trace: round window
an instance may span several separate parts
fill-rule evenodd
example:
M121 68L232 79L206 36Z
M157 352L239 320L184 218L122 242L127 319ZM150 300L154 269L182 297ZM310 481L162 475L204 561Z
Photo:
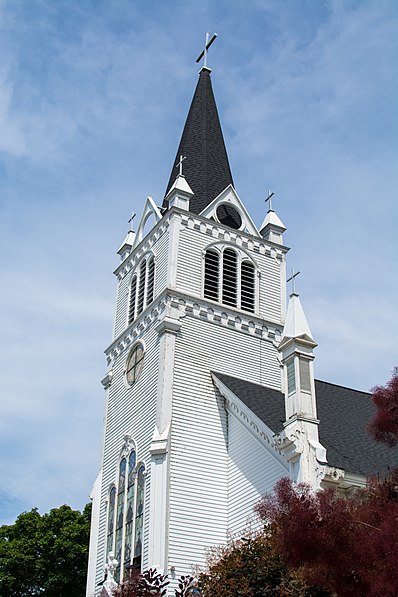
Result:
M216 211L216 215L219 222L229 227L236 229L240 229L242 223L242 219L240 214L236 208L232 205L223 203L217 207Z
M138 378L142 369L144 361L144 352L143 347L141 343L135 345L129 354L127 361L126 368L126 380L129 385L133 385Z

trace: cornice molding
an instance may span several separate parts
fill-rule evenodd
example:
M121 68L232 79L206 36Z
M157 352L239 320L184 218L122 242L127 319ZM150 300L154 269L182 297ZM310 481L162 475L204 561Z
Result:
M151 250L156 242L169 228L171 219L177 216L180 221L182 227L197 230L216 240L230 242L237 246L261 255L265 255L278 260L283 260L285 255L289 251L288 247L255 237L243 231L238 231L225 226L218 222L211 220L199 215L173 207L165 213L162 218L147 235L141 242L124 260L114 271L119 281L134 270L140 260L145 253Z
M188 316L233 330L261 339L271 342L274 346L281 339L281 325L259 318L252 314L230 309L223 305L210 303L201 298L192 296L166 288L144 312L117 337L105 351L109 365L143 335L144 332L156 322L159 322L168 316L177 324L176 320Z

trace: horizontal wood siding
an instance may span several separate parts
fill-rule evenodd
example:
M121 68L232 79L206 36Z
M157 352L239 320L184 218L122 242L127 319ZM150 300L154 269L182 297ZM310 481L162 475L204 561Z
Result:
M219 398L212 381L210 371L216 371L239 377L278 388L280 387L280 376L275 347L269 342L186 315L177 338L174 377L170 472L170 513L169 566L175 566L177 575L190 573L192 565L203 565L205 561L205 549L226 541L228 526L228 494L227 473L228 465L226 412L223 399Z
M137 456L139 460L145 462L147 472L145 498L147 504L149 504L150 474L150 457L149 450L155 423L156 410L157 376L159 358L158 335L153 327L145 332L145 355L144 365L140 376L135 384L131 387L127 387L124 381L124 372L129 349L125 350L117 359L112 368L113 376L109 391L108 408L104 439L103 464L103 477L101 497L101 510L99 528L99 546L97 564L97 582L103 579L103 569L105 558L106 508L109 486L116 481L120 451L123 445L123 440L125 433L131 435L137 446ZM144 526L143 567L147 564L148 552L149 521L147 515L149 508L144 507Z
M252 508L264 493L271 491L277 480L288 474L286 469L272 455L233 414L228 414L228 434L229 456L228 476L229 502L228 525L229 531L234 535L238 533L240 537L247 529L257 526L258 522Z
M208 368L199 358L192 359L193 353L198 353L200 338L192 335L191 329L195 322L186 320L177 341L174 377L173 409L170 464L169 566L175 566L177 576L191 573L193 566L205 564L205 548L225 542L227 523L227 459L226 436L226 415L222 401L217 398Z

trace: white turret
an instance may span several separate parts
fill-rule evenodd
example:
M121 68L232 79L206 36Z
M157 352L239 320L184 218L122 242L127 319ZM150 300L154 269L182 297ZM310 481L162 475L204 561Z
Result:
M290 463L292 476L295 481L309 483L314 487L318 486L323 476L322 472L323 466L326 462L326 451L319 441L318 426L313 365L313 350L317 345L313 338L298 295L293 289L289 302L286 319L281 341L278 348L283 366L283 381L285 397L285 418L284 429L279 438L281 448Z

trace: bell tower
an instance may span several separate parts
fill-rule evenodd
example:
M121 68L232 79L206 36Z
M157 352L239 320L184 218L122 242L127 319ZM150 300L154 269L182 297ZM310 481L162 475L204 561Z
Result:
M170 592L175 578L205 563L205 549L225 542L230 528L242 529L252 506L241 507L245 493L262 495L287 469L272 445L253 444L260 457L237 462L253 440L244 407L232 406L215 381L217 373L282 390L282 369L277 346L282 336L285 310L285 258L288 249L283 245L284 226L273 211L258 230L235 189L212 88L211 72L206 63L201 69L161 209L150 196L144 203L143 213L135 231L131 227L118 252L122 260L115 271L118 286L113 340L105 351L108 368L103 384L105 389L105 410L101 470L93 491L93 521L87 597L93 597L106 590L102 585L104 566L113 552L114 582L122 582L131 566L143 569L154 567L171 577ZM241 422L235 422L238 409ZM212 42L207 40L205 53Z

